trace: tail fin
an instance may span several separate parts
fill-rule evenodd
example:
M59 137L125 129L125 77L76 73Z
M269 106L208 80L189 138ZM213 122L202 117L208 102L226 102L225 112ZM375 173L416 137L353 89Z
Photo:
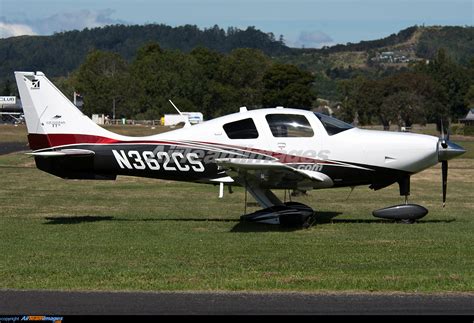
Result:
M28 131L28 137L30 148L34 150L69 144L82 143L95 143L99 142L110 141L112 133L99 126L86 116L50 82L42 72L15 72L16 81L22 102L24 113Z

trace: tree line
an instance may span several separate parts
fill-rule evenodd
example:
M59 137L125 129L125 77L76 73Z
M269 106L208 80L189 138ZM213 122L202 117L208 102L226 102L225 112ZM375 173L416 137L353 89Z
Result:
M139 48L133 60L129 62L119 54L100 50L91 51L79 68L66 77L55 78L55 82L70 98L74 92L80 92L84 101L83 112L88 115L99 113L118 118L159 119L164 113L175 113L168 100L172 100L184 111L201 111L207 119L238 111L239 106L246 106L251 109L280 106L306 109L317 108L318 76L293 65L277 62L258 49L240 48L225 54L200 46L187 53L176 50L165 50L155 41ZM359 73L353 78L337 80L337 92L339 99L333 106L336 116L348 122L355 122L361 125L382 124L386 130L392 125L410 126L414 123L422 124L464 117L469 108L474 108L474 57L466 67L457 63L441 48L433 60L415 63L409 67L376 77L370 74Z
M240 106L251 108L273 107L279 105L288 107L310 109L316 97L312 74L293 65L275 63L260 50L245 48L235 49L226 55L200 46L188 53L176 50L164 50L158 43L152 42L142 47L137 51L136 58L129 63L117 53L95 50L88 55L82 65L67 78L60 79L58 83L65 93L79 92L83 96L85 113L89 115L93 113L102 113L112 117L115 109L115 116L140 119L158 119L165 113L174 111L168 100L170 99L184 111L201 111L207 119L237 111Z

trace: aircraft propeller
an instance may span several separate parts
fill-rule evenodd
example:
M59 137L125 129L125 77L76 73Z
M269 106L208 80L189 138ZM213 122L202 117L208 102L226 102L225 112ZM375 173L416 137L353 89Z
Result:
M447 188L448 168L448 160L460 155L466 152L462 147L454 143L449 141L450 133L448 127L447 132L445 136L443 123L441 119L441 134L438 143L438 159L442 164L442 191L443 207L445 207L446 201Z

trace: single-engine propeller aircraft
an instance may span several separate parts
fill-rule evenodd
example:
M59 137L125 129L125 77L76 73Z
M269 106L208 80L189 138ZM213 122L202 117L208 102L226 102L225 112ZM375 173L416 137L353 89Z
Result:
M27 126L29 144L38 169L66 179L84 179L113 180L119 175L136 176L220 185L221 196L224 186L243 186L264 209L242 216L241 220L278 224L306 224L315 212L308 206L295 202L283 202L270 190L275 189L307 190L365 185L377 190L398 182L401 196L405 196L405 203L374 211L376 217L412 222L426 215L428 211L422 206L408 203L407 198L410 193L410 176L442 161L443 206L446 199L448 160L465 153L463 148L449 141L449 135L440 138L419 134L364 130L323 114L303 110L278 107L248 111L244 106L239 112L164 133L145 137L129 137L113 133L97 125L79 110L40 72L14 72L22 102Z

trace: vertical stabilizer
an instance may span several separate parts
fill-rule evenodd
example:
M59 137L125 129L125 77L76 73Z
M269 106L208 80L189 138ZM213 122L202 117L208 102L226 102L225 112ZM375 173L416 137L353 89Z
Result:
M101 138L114 136L114 134L97 125L88 117L83 114L64 94L60 92L52 82L50 82L42 72L15 72L16 81L22 102L25 119L28 131L28 137L30 148L34 150L51 147L60 144L72 144L81 142L86 138L88 142L99 142Z

